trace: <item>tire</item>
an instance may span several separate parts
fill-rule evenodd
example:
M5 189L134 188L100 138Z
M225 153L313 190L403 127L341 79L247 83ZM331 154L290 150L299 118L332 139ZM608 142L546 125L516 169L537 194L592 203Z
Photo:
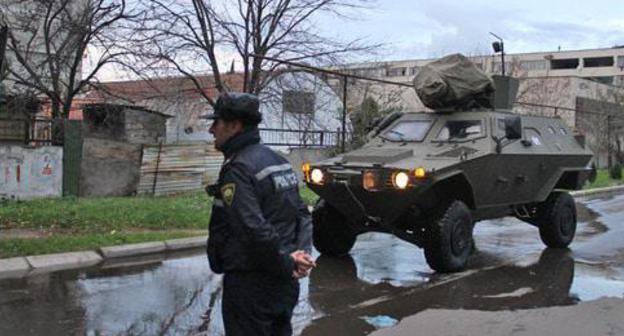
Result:
M454 272L462 270L465 266L474 246L473 237L473 229L474 225L469 208L461 201L456 200L446 207L441 208L435 216L429 226L429 232L425 246L425 255L427 262L431 268L438 272Z
M553 248L567 248L572 241L575 235L577 223L576 209L573 197L568 192L553 192L547 199L542 206L542 214L539 223L539 231L542 242L547 246Z
M331 256L341 256L349 253L349 252L354 245L356 240L356 234L345 217L334 208L327 204L324 200L320 200L315 207L312 213L313 225L313 245L321 254Z

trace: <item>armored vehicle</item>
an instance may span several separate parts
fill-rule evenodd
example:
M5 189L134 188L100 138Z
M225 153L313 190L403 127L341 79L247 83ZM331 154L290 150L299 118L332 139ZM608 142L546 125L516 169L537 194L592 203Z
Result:
M517 87L509 78L497 78L493 81L460 55L439 60L443 66L415 78L415 86L421 100L436 112L395 113L388 116L372 128L368 141L363 147L328 160L303 165L305 183L321 197L313 211L314 245L321 254L336 255L349 253L358 234L373 231L391 233L424 249L426 259L431 268L440 272L455 272L464 268L473 248L473 228L476 221L512 216L537 227L542 241L548 247L565 248L573 241L576 228L576 212L574 200L566 190L580 189L592 171L588 167L593 154L585 146L584 139L567 126L561 118L513 114L509 109ZM448 67L448 63L469 80L457 86L440 68Z

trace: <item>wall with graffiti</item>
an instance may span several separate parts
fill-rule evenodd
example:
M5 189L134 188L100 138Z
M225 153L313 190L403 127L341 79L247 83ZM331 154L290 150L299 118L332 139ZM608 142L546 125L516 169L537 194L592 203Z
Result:
M62 167L63 151L62 147L57 147L51 146L36 148L26 148L19 146L0 146L0 198L19 199L28 199L46 197L56 197L62 195Z

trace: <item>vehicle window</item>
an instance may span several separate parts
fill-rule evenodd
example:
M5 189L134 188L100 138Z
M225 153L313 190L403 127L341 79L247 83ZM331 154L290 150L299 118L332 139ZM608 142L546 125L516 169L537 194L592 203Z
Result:
M538 131L532 128L525 128L525 134L526 138L530 140L533 145L538 146L542 146L542 142L541 137Z
M382 138L392 141L422 141L426 135L431 125L432 121L420 120L405 120L407 121L402 121L397 124L383 133Z
M482 124L480 120L459 120L457 121L447 121L446 123L439 133L436 139L444 141L463 140L477 137L483 134Z
M549 125L548 130L551 135L555 135L556 133L555 129L551 126L550 127Z

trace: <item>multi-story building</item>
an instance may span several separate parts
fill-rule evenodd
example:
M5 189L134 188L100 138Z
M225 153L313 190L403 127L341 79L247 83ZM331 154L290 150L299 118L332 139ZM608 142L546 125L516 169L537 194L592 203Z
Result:
M505 62L506 74L521 77L579 77L611 85L624 85L624 47L615 47L613 48L591 49L568 51L540 52L511 54L505 54ZM415 59L394 61L359 63L345 65L343 69L353 74L403 82L409 82L423 66L436 59ZM489 73L500 74L502 69L501 55L469 56L477 66Z
M72 65L73 55L71 51L75 47L70 26L75 23L80 16L85 4L84 0L71 0L67 2L50 3L33 0L6 0L0 2L0 25L8 28L7 44L5 52L5 65L10 71L3 83L8 94L24 92L37 93L47 88L54 91L53 84L54 79L60 79L62 83L68 83L69 69ZM80 62L77 67L76 79L82 78ZM43 30L44 25L49 31ZM22 59L18 60L17 53Z

